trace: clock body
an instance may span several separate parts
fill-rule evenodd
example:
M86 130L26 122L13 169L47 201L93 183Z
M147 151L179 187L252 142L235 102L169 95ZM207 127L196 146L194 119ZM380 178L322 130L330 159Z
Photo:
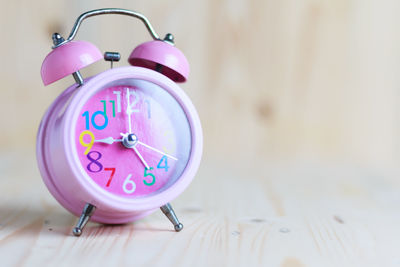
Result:
M41 174L48 189L61 205L78 217L87 202L97 207L92 220L103 223L124 223L133 221L145 216L174 199L185 190L195 175L201 160L203 139L200 121L196 111L189 98L177 84L162 74L146 68L129 66L111 69L85 80L82 86L73 85L60 94L46 112L39 127L37 139L37 158ZM130 133L134 133L138 140L133 149L125 147L122 141Z

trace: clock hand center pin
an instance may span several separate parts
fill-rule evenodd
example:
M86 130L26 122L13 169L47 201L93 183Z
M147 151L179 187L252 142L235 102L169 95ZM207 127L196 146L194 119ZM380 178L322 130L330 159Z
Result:
M136 135L131 133L125 134L121 133L122 137L122 144L127 148L132 148L135 152L137 156L138 156L140 160L146 168L146 169L150 169L150 167L141 154L137 149L136 146L138 142L138 139Z
M122 137L122 144L127 148L131 148L135 147L138 142L138 139L136 135L132 133L129 133L125 134L121 133Z

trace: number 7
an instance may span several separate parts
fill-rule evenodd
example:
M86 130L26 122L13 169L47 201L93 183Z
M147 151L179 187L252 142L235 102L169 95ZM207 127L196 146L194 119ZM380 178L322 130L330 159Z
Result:
M105 171L111 171L111 175L106 185L106 187L109 187L115 173L115 170L117 169L113 168L104 168Z

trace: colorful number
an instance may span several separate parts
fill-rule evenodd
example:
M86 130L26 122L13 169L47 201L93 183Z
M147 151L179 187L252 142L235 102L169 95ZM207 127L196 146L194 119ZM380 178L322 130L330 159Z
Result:
M98 130L101 130L105 129L108 124L108 117L101 111L97 111L93 113L91 120L93 127ZM97 116L100 115L104 117L104 124L99 126L99 125L96 124L95 120L96 116Z
M87 169L91 172L100 172L103 168L102 164L98 161L102 156L102 154L100 152L96 151L90 151L92 152L88 153L87 157L90 161L91 162L87 165ZM97 158L92 158L92 155L96 154L97 154ZM92 168L93 165L95 165L97 166L97 170Z
M102 111L97 111L93 113L91 117L91 122L94 128L98 130L102 130L106 128L108 124L108 118L106 114ZM90 114L89 116L89 111L86 111L81 115L86 118L85 119L86 126L86 130L90 130L89 121ZM104 117L104 121L103 125L97 125L95 121L96 116L97 116L100 115Z
M150 186L154 184L155 183L155 179L156 179L154 175L155 174L153 174L149 172L146 171L151 170L153 170L153 167L148 168L150 169L145 168L144 173L144 177L150 176L152 177L152 181L149 183L145 180L143 180L143 182L146 186Z
M121 91L112 91L114 92L112 93L117 95L117 112L121 112Z
M116 169L114 168L104 168L105 171L111 171L111 174L109 179L106 185L106 187L109 187L112 180L114 176L115 172Z
M92 147L95 139L94 135L91 131L87 130L86 130L82 132L79 137L80 144L84 147L86 147L86 149L84 153L84 155L87 155ZM83 140L85 135L89 135L91 139L89 143L87 143Z
M163 156L157 166L158 169L165 169L166 173L167 172L169 168L168 164L168 160L167 156ZM163 166L161 165L164 161L164 165Z
M114 100L110 100L111 104L112 102L113 113L113 117L115 117L115 101Z
M136 188L136 183L135 185L134 181L130 180L130 179L132 175L133 174L129 174L125 180L122 187L124 192L128 194L131 194L135 192ZM128 186L129 184L131 188L129 190Z
M85 117L85 124L86 126L85 125L86 130L87 130L91 129L89 127L89 112L87 111L83 113L82 116Z
M115 117L115 101L113 100L108 101L111 103L112 103L113 117ZM106 108L106 100L101 100L100 102L104 103L103 104L104 115L107 115Z
M104 115L107 115L106 110L106 100L101 100L100 102L104 103L103 104Z

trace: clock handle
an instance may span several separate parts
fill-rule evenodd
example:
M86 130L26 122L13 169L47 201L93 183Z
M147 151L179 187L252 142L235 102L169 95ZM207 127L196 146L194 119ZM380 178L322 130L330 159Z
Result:
M84 228L90 219L94 212L95 212L96 208L95 206L87 202L83 209L82 213L77 223L72 232L73 232L73 235L78 236L80 236L82 233L83 228Z
M133 11L124 9L116 8L105 8L103 9L98 9L89 11L82 14L77 18L69 36L67 39L54 45L53 48L55 48L65 44L73 40L74 39L81 24L85 19L93 16L109 14L115 14L131 16L140 19L145 25L148 31L154 40L161 40L158 35L155 31L147 18L143 14Z
M127 61L133 66L148 68L156 71L176 82L185 82L189 74L189 64L183 53L175 47L173 34L167 34L162 40L154 30L148 19L140 13L130 10L115 8L105 8L88 11L82 14L77 18L68 38L64 39L60 34L54 33L52 37L53 41L52 51L46 57L42 65L41 72L42 79L45 85L50 84L68 75L72 74L78 86L83 85L84 81L79 70L103 58L99 49L90 43L82 41L72 41L75 37L82 22L87 18L94 16L108 14L115 14L131 16L140 19L145 25L148 31L154 40L141 44L133 50ZM105 58L107 60L111 54L107 54Z
M160 208L161 210L167 217L174 226L175 231L178 232L182 230L183 228L183 227L182 223L180 223L170 203L168 203Z

